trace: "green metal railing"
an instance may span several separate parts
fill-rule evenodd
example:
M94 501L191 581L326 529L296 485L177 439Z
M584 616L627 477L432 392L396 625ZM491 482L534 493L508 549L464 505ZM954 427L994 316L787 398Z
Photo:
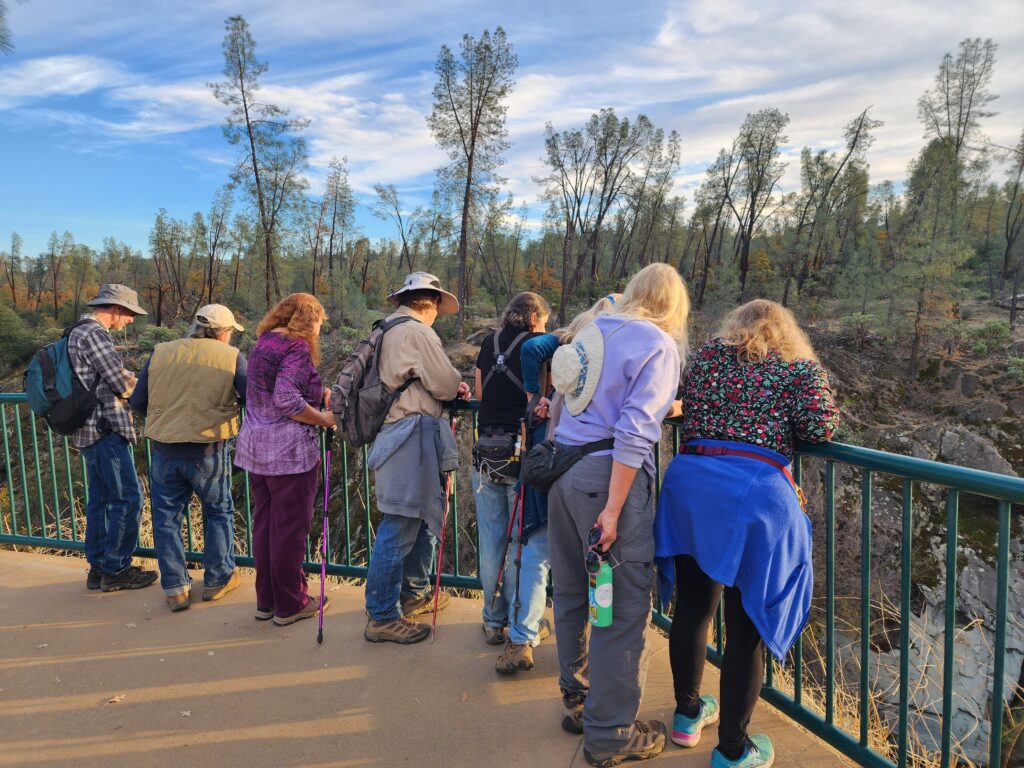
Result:
M915 484L935 484L945 494L945 631L943 639L943 674L939 760L942 768L955 765L953 719L959 505L962 493L994 499L999 523L995 553L997 580L991 719L990 766L1001 766L1007 613L1012 504L1024 504L1024 479L990 473L836 443L816 445L800 444L794 464L795 478L810 477L805 465L808 460L825 464L815 477L822 485L824 531L814 531L824 548L825 581L823 618L811 622L824 631L824 650L815 636L819 658L814 666L805 660L808 632L798 641L784 667L790 682L782 687L775 662L769 663L761 697L862 766L881 768L910 766L910 689L909 648L913 565ZM0 488L0 543L79 551L84 548L84 504L88 501L85 467L67 439L56 436L30 416L23 393L0 394L0 426L2 430L4 467ZM891 737L891 757L869 747L871 720L872 535L876 481L899 489L902 538L900 543L899 692L898 718ZM856 729L837 723L836 656L836 578L837 468L859 476L859 583L859 679L857 683ZM337 576L364 577L373 540L373 526L379 515L370 501L371 487L365 451L339 445L334 448L327 573ZM462 559L467 547L477 547L474 516L460 513L457 477L469 468L456 472L446 551L439 553L443 585L480 590L480 580L463 567ZM236 483L236 541L239 564L251 566L251 512L248 482ZM712 664L721 665L726 640L720 607L707 655ZM665 465L660 453L679 450L680 424L671 421L655 456L660 477ZM476 403L457 404L449 415L476 424ZM314 559L320 527L314 524L305 566L312 572L320 569ZM190 561L201 561L190 519L186 525L187 555ZM671 627L671 617L655 610L654 622L665 630ZM137 555L153 557L153 548L139 547ZM460 440L465 448L471 443L462 431Z

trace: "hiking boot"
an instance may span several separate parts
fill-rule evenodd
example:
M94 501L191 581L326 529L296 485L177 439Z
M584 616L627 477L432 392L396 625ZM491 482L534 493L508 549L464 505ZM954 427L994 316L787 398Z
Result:
M756 735L747 739L743 753L738 758L728 759L717 747L712 751L711 768L768 768L774 764L774 749L770 738L765 735Z
M87 590L97 590L101 589L102 573L98 568L92 567L88 570L87 581Z
M152 584L158 579L157 571L145 570L137 566L130 566L119 574L115 575L103 574L101 578L101 588L103 592L109 592L130 589L138 589L146 587Z
M305 606L291 616L281 617L274 614L273 621L276 626L284 626L318 615L320 608L320 597L309 597ZM329 607L329 600L325 595L324 600L324 611Z
M166 595L166 602L172 612L177 612L185 610L190 607L190 592L186 591L175 595Z
M254 618L258 621L266 621L271 620L274 616L274 608L263 608L257 607Z
M431 627L424 623L418 623L404 616L398 619L386 622L381 622L369 619L363 636L367 641L376 643L383 642L392 642L400 644L412 644L420 642L430 635Z
M202 601L215 601L220 599L226 594L240 585L240 576L237 570L233 570L228 580L224 585L217 587L207 587L204 585L202 596Z
M717 722L719 718L719 704L713 695L705 695L700 698L700 708L695 717L691 718L677 711L674 715L671 736L671 740L677 745L688 748L696 746L700 741L702 729L706 726Z
M527 644L516 644L509 641L496 661L495 670L501 674L510 674L520 671L528 671L534 669L533 648Z
M589 764L601 768L611 768L629 760L643 760L652 758L661 753L666 745L666 729L664 724L657 720L643 721L634 722L634 727L628 741L621 749L614 752L604 752L592 753L584 747L584 757ZM716 767L712 760L712 768Z
M506 643L507 639L505 627L493 627L483 624L482 626L485 637L485 642L489 645L501 645Z
M538 644L542 642L546 639L551 636L552 630L551 624L547 618L543 617L539 620L538 631L538 635L537 642Z
M418 597L404 598L401 601L401 607L403 615L407 618L409 618L433 611L434 602L433 595L433 591L424 594ZM450 596L441 590L438 594L437 608L438 612L444 609L450 603Z
M567 732L576 735L583 735L583 729L582 720L584 704L587 695L586 691L579 691L570 693L563 693L563 705L568 710L562 720L562 728Z

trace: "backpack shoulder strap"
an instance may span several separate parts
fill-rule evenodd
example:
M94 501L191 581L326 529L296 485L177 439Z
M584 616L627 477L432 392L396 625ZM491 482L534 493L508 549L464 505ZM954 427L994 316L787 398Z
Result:
M71 365L74 376L77 380L78 376L74 371L74 366L70 356L70 341L72 332L76 329L85 325L96 322L88 318L82 318L72 323L65 328L61 337L66 339L68 344L66 351L68 357L68 361ZM98 370L94 376L92 383L87 389L94 395L101 381L101 376Z
M374 329L379 328L381 331L381 337L374 352L374 365L379 367L379 358L383 340L383 335L392 328L408 321L412 321L421 322L415 318L407 315L403 315L391 320L379 320L374 323ZM400 395L415 381L419 378L413 377L403 382L395 391L397 395Z
M496 372L501 373L508 377L517 388L525 394L526 390L520 378L513 373L503 361L509 358L518 345L529 335L530 331L523 331L517 335L504 351L499 351L499 331L495 331L493 335L493 344L495 361L482 383L481 388L483 390Z

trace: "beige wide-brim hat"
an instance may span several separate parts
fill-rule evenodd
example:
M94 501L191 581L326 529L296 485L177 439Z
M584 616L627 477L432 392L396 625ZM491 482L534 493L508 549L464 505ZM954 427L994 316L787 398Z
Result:
M553 355L551 363L551 380L555 389L563 395L566 408L571 415L576 416L583 412L591 401L596 391L602 373L604 353L604 338L599 328L593 323L589 323L577 333L573 341L558 348Z
M388 300L396 306L400 304L400 296L405 293L420 290L430 290L438 293L441 299L438 308L438 316L455 314L459 311L460 305L456 296L442 289L438 278L434 275L424 272L415 272L406 276L405 281L402 287L388 295Z
M234 330L241 333L245 330L237 321L229 308L220 304L210 304L202 307L196 312L195 321L199 325L216 330Z

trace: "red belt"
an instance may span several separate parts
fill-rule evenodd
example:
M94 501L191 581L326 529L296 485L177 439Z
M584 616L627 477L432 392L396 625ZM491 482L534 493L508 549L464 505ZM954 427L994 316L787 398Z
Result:
M720 446L698 445L685 445L680 449L680 453L707 456L735 456L755 460L773 467L785 476L793 488L803 510L807 512L807 500L805 494L795 480L788 466L776 460L756 452Z

